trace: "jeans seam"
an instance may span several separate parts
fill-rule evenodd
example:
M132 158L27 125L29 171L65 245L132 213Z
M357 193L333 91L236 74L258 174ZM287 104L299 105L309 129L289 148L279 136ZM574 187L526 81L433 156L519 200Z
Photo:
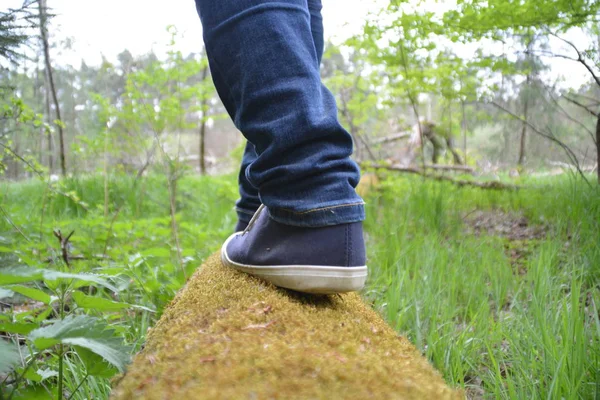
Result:
M245 213L243 214L252 215L250 216L254 215L254 212L249 211L245 209L237 207L235 207L235 210L238 212Z
M366 203L362 202L359 202L355 203L346 204L331 206L318 208L300 212L296 212L288 209L282 208L275 208L275 210L285 211L286 212L297 215L303 215L316 212L345 207L351 207L356 206L363 205Z

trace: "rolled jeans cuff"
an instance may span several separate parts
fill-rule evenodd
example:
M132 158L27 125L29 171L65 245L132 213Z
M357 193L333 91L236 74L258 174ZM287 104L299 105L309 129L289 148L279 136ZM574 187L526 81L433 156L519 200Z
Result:
M280 223L288 225L304 227L318 227L343 224L362 221L365 219L365 213L364 202L359 203L343 204L330 206L299 212L278 208L268 208L269 214L272 219Z
M249 210L236 206L236 208L235 208L238 218L238 220L245 223L249 223L254 214L256 210Z

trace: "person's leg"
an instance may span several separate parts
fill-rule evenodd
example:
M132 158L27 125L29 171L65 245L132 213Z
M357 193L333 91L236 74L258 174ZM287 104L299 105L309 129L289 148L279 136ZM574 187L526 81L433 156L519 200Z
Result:
M320 66L324 49L324 33L323 20L321 12L322 8L322 4L321 0L307 0L307 3L310 15L310 21L311 33L316 52L317 60L317 64L319 68Z
M245 172L248 167L256 160L258 156L253 145L249 142L247 142L245 148L238 177L239 191L240 197L236 203L236 210L238 217L238 222L235 228L236 232L244 230L247 226L250 220L261 204L259 196L258 189L251 184L246 177Z
M235 232L244 230L249 222L252 216L258 209L261 203L259 197L258 189L253 186L247 179L245 175L246 169L255 161L258 156L253 145L247 141L243 156L239 173L238 178L240 197L236 204L236 210L238 217L238 222L235 228ZM310 14L310 26L317 57L317 64L320 68L324 47L324 36L323 21L321 13L322 5L321 0L308 0L308 7Z
M311 33L311 18L307 0L196 0L204 30L204 38L213 76L220 96L231 100L234 123L254 147L258 156L245 170L245 177L258 191L262 205L245 231L231 236L222 247L222 259L227 265L263 277L280 286L311 292L337 292L359 289L364 283L366 272L364 245L361 222L364 218L364 203L354 190L359 180L358 166L350 159L352 148L351 136L339 125L334 97L320 82L317 48Z

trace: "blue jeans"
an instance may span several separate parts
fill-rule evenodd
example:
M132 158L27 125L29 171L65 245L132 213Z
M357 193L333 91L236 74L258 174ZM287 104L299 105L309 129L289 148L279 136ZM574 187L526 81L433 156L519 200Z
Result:
M338 121L334 96L321 84L319 68L323 47L323 34L320 0L195 0L203 26L203 35L213 80L219 95L236 126L248 140L239 179L241 199L237 203L238 216L247 222L260 203L266 204L273 220L290 225L316 227L364 220L364 203L354 190L359 180L358 166L350 158L352 151L352 139Z

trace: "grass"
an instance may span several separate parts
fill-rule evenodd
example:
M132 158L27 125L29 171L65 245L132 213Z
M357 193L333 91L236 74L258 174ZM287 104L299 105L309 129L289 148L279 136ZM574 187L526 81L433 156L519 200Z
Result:
M465 388L471 398L585 399L600 398L600 286L600 191L566 176L522 182L530 188L516 192L469 189L408 177L389 175L367 196L368 216L366 223L370 277L363 296L396 330L409 338L442 373L449 384ZM126 176L111 176L106 208L103 177L89 176L56 182L54 191L47 191L45 182L4 183L0 187L0 204L10 219L0 221L0 258L4 265L21 264L49 267L59 262L58 242L51 232L57 227L64 233L75 230L70 251L87 259L73 262L71 268L113 275L121 288L118 300L153 308L157 312L133 311L97 315L109 319L136 352L141 348L148 328L154 324L166 305L197 266L216 250L235 224L234 202L237 190L233 177L184 177L178 182L177 220L181 259L177 252L169 215L169 200L164 176L148 176L138 181ZM475 235L469 227L469 215L477 211L522 216L530 226L541 228L545 235L517 240L485 231ZM88 377L73 398L105 398L110 389L108 379ZM73 391L86 373L67 356L66 390ZM54 368L55 360L47 360L47 368ZM511 253L514 249L520 256L518 263ZM16 232L16 225L28 239Z
M448 381L465 386L472 397L507 398L517 399L596 398L600 395L600 325L598 319L600 268L600 198L597 191L563 178L550 181L528 183L540 187L516 192L490 192L458 188L421 181L393 179L386 182L379 195L369 203L367 227L371 270L370 286L365 295L396 329L408 336L445 376ZM491 236L474 236L465 231L464 216L476 209L523 213L531 223L549 225L545 239L531 239L535 243L519 274L512 266L505 239Z

